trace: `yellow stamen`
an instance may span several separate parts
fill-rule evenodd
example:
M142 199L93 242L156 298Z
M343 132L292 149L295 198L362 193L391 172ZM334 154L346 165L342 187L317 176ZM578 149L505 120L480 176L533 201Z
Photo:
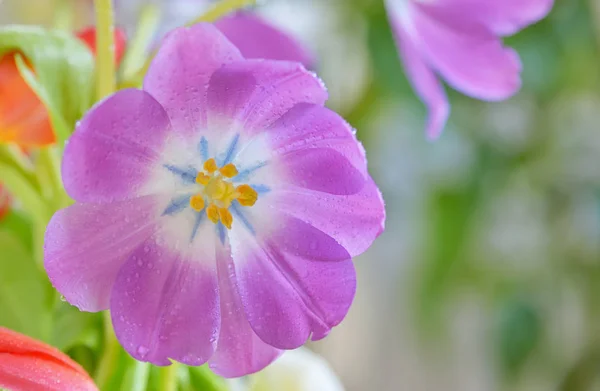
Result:
M199 172L196 178L196 182L198 183L206 186L210 180L211 177L203 172Z
M236 188L228 179L234 177L239 174L237 167L231 163L219 168L214 157L206 161L203 166L203 172L199 172L196 177L196 183L202 185L202 190L197 194L190 198L190 205L195 211L200 212L206 208L206 214L209 220L216 224L220 222L228 229L232 229L233 217L231 213L228 209L231 205L232 201L237 200L243 206L249 207L254 205L258 198L258 193L250 186L246 184L241 185Z
M238 186L236 190L239 194L237 198L238 202L243 206L253 206L256 202L258 197L258 193L250 186L246 184Z
M204 198L200 195L195 195L190 198L190 205L195 211L199 212L204 209L205 205L205 203Z
M208 217L214 224L218 223L220 218L219 216L219 212L218 207L214 204L211 203L208 207L206 211Z
M204 170L208 172L210 174L214 173L218 168L217 164L214 158L210 158L212 159L208 159L204 164Z
M231 163L230 163L219 169L220 173L225 177L230 178L234 177L238 175L238 171L235 165Z
M232 215L227 208L219 208L218 210L220 219L224 226L231 230L233 219Z

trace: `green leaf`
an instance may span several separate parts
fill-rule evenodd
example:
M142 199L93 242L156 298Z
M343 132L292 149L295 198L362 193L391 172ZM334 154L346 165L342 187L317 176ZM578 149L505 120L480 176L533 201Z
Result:
M101 313L93 313L83 312L67 303L60 303L54 314L54 323L52 341L52 345L62 350L66 350L78 344L92 346L97 344L99 338L97 334L102 322Z
M10 231L14 237L19 239L21 245L31 253L33 239L31 226L32 222L25 213L12 209L0 220L0 231Z
M48 294L50 290L47 278L36 266L31 256L17 238L7 231L0 231L0 309L0 325L47 342L50 326L50 310Z
M541 317L537 309L532 303L527 300L516 298L508 300L502 304L498 311L497 325L496 330L496 349L502 370L507 378L513 378L518 375L521 370L540 340L542 333L542 326Z
M27 82L48 108L54 129L60 141L64 140L72 130L76 122L89 109L93 100L94 60L91 51L76 37L68 33L56 30L50 30L35 26L7 26L0 29L0 56L10 53L17 52L27 59L33 71L17 56L17 64L21 73Z

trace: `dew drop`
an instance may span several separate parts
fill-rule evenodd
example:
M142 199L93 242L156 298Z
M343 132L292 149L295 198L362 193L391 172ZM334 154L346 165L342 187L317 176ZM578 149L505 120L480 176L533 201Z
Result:
M137 348L137 352L143 360L143 358L145 358L149 351L150 350L146 347L142 345L141 345Z

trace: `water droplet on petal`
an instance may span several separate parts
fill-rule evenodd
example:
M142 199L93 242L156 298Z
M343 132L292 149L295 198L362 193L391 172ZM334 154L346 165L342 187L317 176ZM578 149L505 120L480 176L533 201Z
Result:
M148 354L149 350L148 348L142 345L137 348L137 352L142 359Z

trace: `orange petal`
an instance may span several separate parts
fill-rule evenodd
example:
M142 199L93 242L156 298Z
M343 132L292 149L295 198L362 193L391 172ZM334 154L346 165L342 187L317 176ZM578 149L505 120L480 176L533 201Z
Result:
M12 390L42 391L53 390L88 391L98 391L92 380L82 367L66 355L58 350L39 341L5 328L0 327L0 387Z
M40 146L52 144L56 141L46 108L20 75L15 60L15 53L3 56L0 60L0 143L12 142L24 146Z

